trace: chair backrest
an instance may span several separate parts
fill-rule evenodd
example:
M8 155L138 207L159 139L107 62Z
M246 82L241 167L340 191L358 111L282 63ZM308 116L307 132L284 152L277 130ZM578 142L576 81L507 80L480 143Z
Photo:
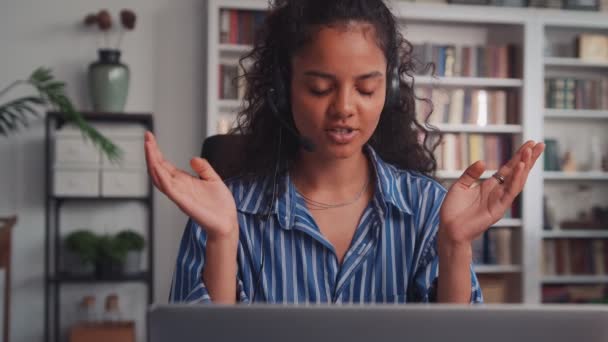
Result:
M216 172L218 173L223 180L239 175L241 162L242 162L243 156L241 155L244 142L244 136L233 134L223 134L221 135L215 135L205 139L202 146L201 157L207 159Z

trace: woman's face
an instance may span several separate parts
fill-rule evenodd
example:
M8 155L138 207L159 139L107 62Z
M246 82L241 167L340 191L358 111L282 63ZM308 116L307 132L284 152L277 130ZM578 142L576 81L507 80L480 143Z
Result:
M348 24L321 28L312 39L292 60L291 101L293 115L296 127L301 134L315 142L315 154L319 154L323 158L338 159L347 158L361 152L362 147L370 138L378 123L385 99L386 91L386 58L376 41L375 29L367 23L353 22Z

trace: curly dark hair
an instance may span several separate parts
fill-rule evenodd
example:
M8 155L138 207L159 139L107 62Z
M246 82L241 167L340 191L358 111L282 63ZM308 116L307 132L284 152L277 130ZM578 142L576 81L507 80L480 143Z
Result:
M386 56L388 70L398 69L400 90L399 101L392 106L384 105L377 128L368 142L383 160L400 168L415 171L431 176L436 172L437 164L432 152L439 142L431 143L429 132L436 132L433 127L419 123L416 117L415 100L422 100L430 104L430 99L419 99L414 92L414 73L419 70L426 72L435 66L418 62L413 56L413 45L399 32L397 20L383 0L277 0L269 4L270 8L262 26L257 30L252 51L240 59L240 66L247 70L244 75L247 86L244 97L245 108L238 114L236 127L229 133L246 135L240 169L243 174L261 175L271 171L277 161L277 142L281 133L280 160L288 162L296 157L300 147L298 138L286 132L280 133L282 127L280 122L271 112L266 95L275 87L276 77L275 68L280 67L287 95L291 78L291 58L311 41L320 27L344 24L353 21L367 22L375 28L377 43ZM295 127L292 114L288 112L280 113L291 127ZM419 133L425 136L422 144L418 139Z

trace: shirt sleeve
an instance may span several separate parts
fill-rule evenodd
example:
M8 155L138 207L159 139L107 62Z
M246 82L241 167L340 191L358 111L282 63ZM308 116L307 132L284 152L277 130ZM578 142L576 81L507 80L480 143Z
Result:
M442 203L446 193L444 188L434 182L430 182L424 190L419 209L420 216L417 221L420 228L418 235L419 244L417 250L419 251L417 261L413 269L414 273L410 280L411 284L408 288L408 301L413 302L422 302L433 303L437 302L437 285L438 279L439 261L437 241L437 234L439 227L439 214ZM470 265L469 270L471 278L471 290L470 303L483 303L483 295L476 275L473 269L473 265Z
M184 231L180 244L169 297L169 302L196 303L211 303L212 301L202 277L205 261L205 249L207 238L204 230L195 222L191 219L189 219ZM244 289L243 283L237 274L237 297L240 302L248 302L249 300Z

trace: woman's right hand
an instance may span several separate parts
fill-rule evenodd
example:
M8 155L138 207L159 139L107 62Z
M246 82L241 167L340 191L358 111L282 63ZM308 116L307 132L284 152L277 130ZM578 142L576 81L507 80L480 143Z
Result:
M205 229L209 239L222 239L238 237L238 222L235 202L231 192L208 162L201 158L193 158L190 162L192 169L199 175L200 179L195 177L184 171L177 168L163 158L154 136L151 132L145 132L145 152L148 170L155 186L176 204L185 214L189 216Z

